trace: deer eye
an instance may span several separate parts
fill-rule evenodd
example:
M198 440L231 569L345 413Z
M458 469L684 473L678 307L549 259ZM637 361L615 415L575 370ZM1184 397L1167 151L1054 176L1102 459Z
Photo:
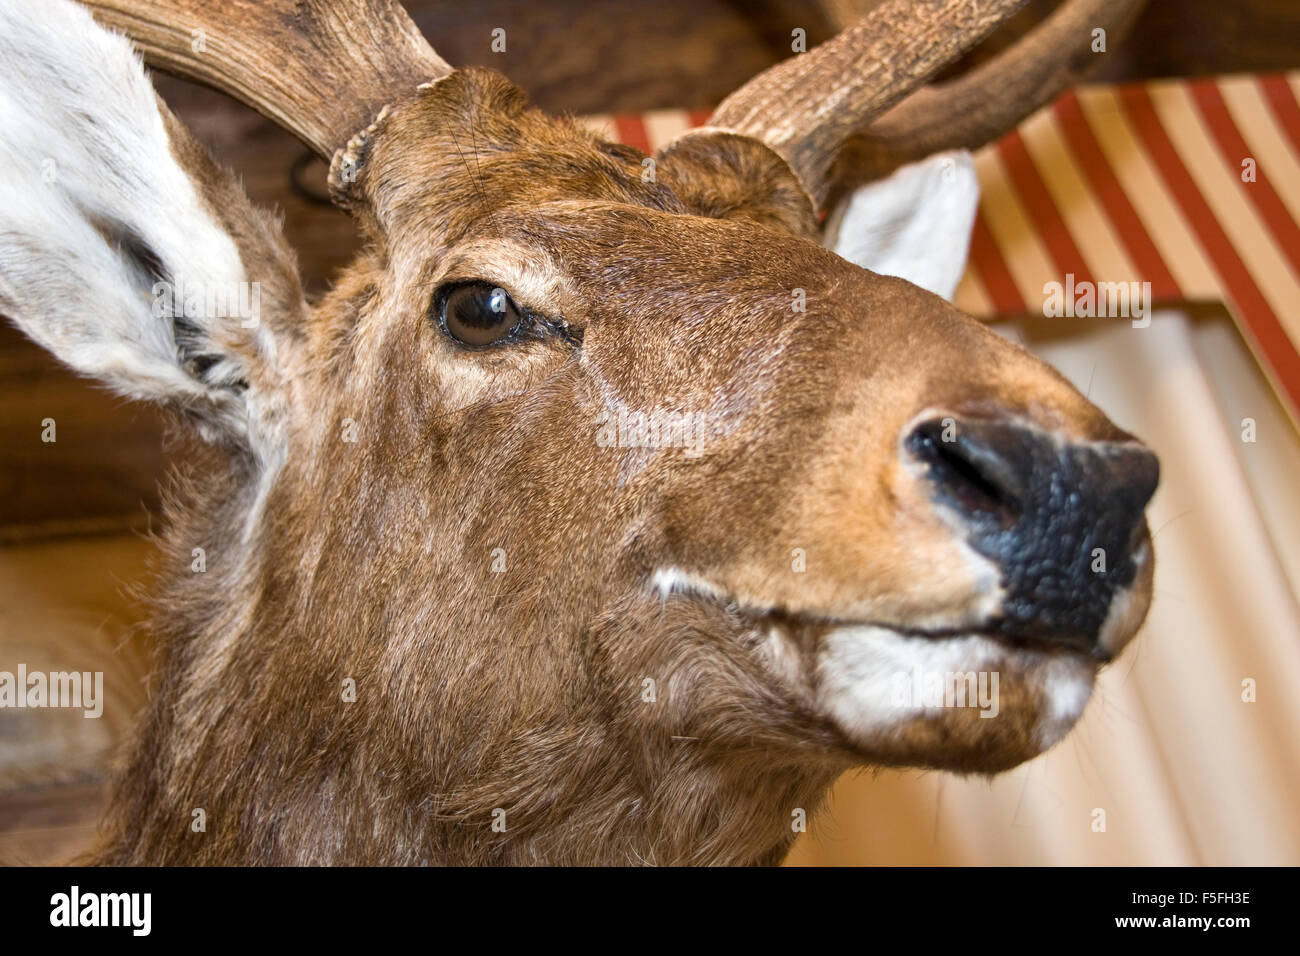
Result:
M448 335L465 345L479 347L496 343L513 335L521 326L523 319L522 313L505 290L485 282L467 282L453 285L441 290L437 298L439 322Z

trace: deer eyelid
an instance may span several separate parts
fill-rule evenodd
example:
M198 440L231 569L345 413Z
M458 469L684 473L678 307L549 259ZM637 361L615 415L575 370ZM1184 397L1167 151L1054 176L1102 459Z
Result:
M582 346L583 330L571 326L564 320L542 314L520 303L507 287L488 279L464 278L445 282L436 289L429 305L428 315L441 331L459 347L477 351L505 347L522 342L559 338L574 347ZM485 321L494 313L499 313L507 319L494 328ZM515 320L507 325L511 315Z

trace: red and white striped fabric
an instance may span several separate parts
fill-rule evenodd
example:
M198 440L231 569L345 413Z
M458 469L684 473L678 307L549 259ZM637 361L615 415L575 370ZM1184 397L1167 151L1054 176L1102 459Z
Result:
M1153 302L1220 301L1227 306L1295 425L1300 428L1300 77L1298 73L1078 87L975 156L982 196L972 238L968 268L956 294L957 306L982 317L1009 315L1041 309L1045 283L1066 281L1149 281ZM592 116L583 120L609 137L650 152L708 118L708 113L665 110L634 116ZM1243 177L1244 161L1253 160L1253 181Z

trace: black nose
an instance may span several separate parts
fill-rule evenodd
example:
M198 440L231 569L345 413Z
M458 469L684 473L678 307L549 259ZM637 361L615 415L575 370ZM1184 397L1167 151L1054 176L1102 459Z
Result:
M1159 465L1154 455L1136 442L1071 442L1038 429L1006 421L935 418L917 425L905 438L906 449L925 467L935 501L958 516L973 549L999 565L1005 595L1001 615L993 627L1010 636L1093 649L1115 593L1131 584L1136 572L1135 553L1145 538L1144 510L1158 483Z

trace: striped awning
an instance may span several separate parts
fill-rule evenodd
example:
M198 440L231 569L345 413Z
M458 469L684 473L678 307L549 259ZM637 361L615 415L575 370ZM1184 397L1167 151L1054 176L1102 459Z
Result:
M1149 282L1153 302L1220 301L1227 307L1292 419L1300 428L1300 74L1282 74L1079 87L1027 119L1017 130L979 152L974 159L982 193L966 272L955 297L958 307L987 318L1042 310L1046 283L1126 281ZM684 130L705 123L709 113L666 110L634 116L592 116L583 120L608 136L651 153Z

